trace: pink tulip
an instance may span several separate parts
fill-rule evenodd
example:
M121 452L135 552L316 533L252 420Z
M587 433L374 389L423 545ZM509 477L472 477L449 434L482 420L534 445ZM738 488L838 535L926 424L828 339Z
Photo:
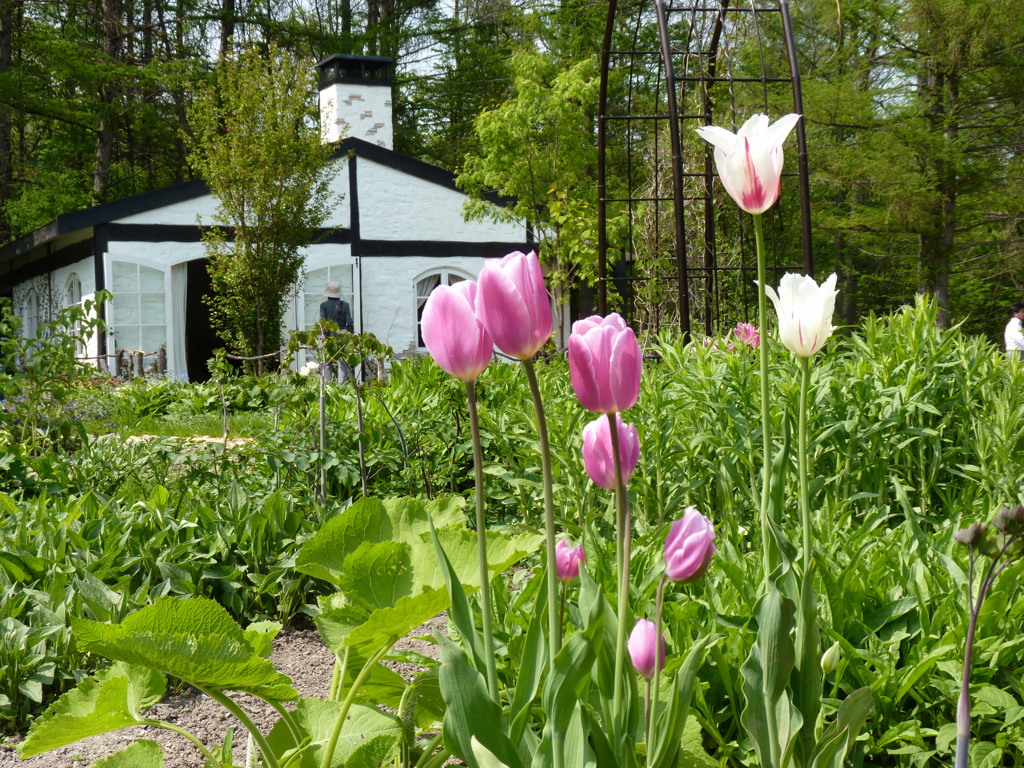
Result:
M476 315L475 308L479 293L477 284L468 279L450 286L440 285L430 293L423 310L421 324L423 339L429 352L441 368L462 381L474 381L487 365L492 357L493 343L490 336Z
M480 272L477 313L497 347L507 355L523 360L531 359L552 335L552 311L537 254L533 252L526 254L517 251L507 255L499 262L488 262Z
M567 582L579 577L580 563L585 562L585 554L582 544L575 547L570 547L567 541L563 539L556 544L555 553L556 573L559 580L563 582Z
M783 162L783 143L801 117L796 114L788 114L769 126L768 116L755 113L735 134L721 127L709 126L696 129L699 135L714 146L714 155L717 172L727 192L744 211L756 215L767 211L778 200Z
M585 426L583 430L583 455L586 471L595 484L604 489L612 490L616 487L610 425L607 416L600 416ZM620 456L621 479L627 484L639 460L640 445L636 427L623 421L617 413L616 418Z
M760 334L757 327L749 323L742 322L737 324L734 330L734 335L750 347L755 348L759 346L760 340Z
M625 410L634 405L638 399L642 364L641 352L634 332L616 312L605 317L593 316L574 323L568 346L571 382L578 399L585 409L597 413L611 413Z
M664 639L653 622L643 619L639 619L630 635L627 646L633 666L642 677L649 680L654 677L656 669L656 661L655 656L657 647L657 665L659 669L663 669L665 665L665 646Z
M683 518L672 523L665 545L664 553L666 574L669 579L683 583L693 582L701 578L709 567L712 557L716 550L713 541L716 536L711 522L694 507L688 507L685 511Z

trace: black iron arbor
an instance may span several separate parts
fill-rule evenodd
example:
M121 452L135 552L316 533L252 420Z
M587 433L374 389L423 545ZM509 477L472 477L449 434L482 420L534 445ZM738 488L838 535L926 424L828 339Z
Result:
M753 113L766 113L774 120L788 112L802 113L801 85L787 0L653 0L610 0L603 44L598 132L598 312L620 309L639 330L655 331L675 326L685 335L712 332L748 318L756 302L754 283L756 268L751 219L734 205L717 180L710 148L694 132L699 126L718 125L734 131ZM787 144L787 160L779 203L765 216L768 280L775 283L785 270L813 274L805 128L802 120Z

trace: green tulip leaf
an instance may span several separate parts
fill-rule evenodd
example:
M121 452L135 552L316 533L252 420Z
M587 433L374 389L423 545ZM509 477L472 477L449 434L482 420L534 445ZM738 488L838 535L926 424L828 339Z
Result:
M348 712L347 717L329 764L333 768L375 768L394 759L405 736L401 721L395 716L373 707L353 703ZM300 698L293 715L304 744L296 743L295 736L284 721L278 721L267 736L267 741L275 755L280 756L304 746L299 761L291 763L292 768L321 768L324 753L342 708L342 703L313 698Z
M648 764L654 768L669 768L677 764L681 742L688 718L691 699L695 685L697 672L702 664L705 648L710 638L706 636L692 646L684 662L677 671L669 694L667 708L658 719L657 727L652 729L652 739L651 754Z
M81 682L77 687L65 693L32 723L25 740L19 747L20 757L25 758L68 745L82 739L142 723L139 712L155 705L161 700L166 690L166 680L160 673L151 669L118 662Z
M842 768L847 753L859 734L873 707L873 697L869 688L865 687L855 691L848 696L839 707L834 724L821 736L812 754L810 764L811 768Z
M267 699L290 700L298 697L288 677L276 670L271 662L256 653L243 631L216 602L203 598L180 599L164 597L127 617L121 624L109 624L78 618L71 618L72 629L81 649L115 660L148 667L173 676L200 688L242 691Z
M505 734L501 709L489 695L482 674L470 666L468 657L462 649L444 636L438 635L438 642L442 665L440 669L440 688L447 708L443 724L444 744L457 756L473 768L482 768L475 758L471 742L473 736L504 764L510 768L522 768L522 762L515 747Z
M589 681L595 658L590 638L582 633L575 633L568 638L555 658L554 668L546 682L543 694L544 709L548 716L540 749L545 753L553 752L555 745L554 735L558 734L563 758L555 764L584 765L584 741L581 736L582 728L580 709L580 700L583 690Z
M157 742L147 739L140 739L129 746L107 757L101 759L92 764L91 768L163 768L163 749Z
M782 595L773 584L762 599L758 615L759 626L756 640L745 663L740 667L746 704L741 714L741 723L753 741L760 763L765 768L779 768L786 764L786 756L793 746L791 738L801 725L800 714L792 705L786 687L795 663L795 649L792 634L794 624L795 606L792 601Z

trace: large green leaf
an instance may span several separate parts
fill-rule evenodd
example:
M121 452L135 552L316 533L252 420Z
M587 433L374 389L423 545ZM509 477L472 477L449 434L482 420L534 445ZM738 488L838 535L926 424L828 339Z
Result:
M157 742L147 739L141 739L126 748L99 760L92 764L91 768L163 768L163 749Z
M419 594L400 598L393 607L374 610L364 623L352 629L345 641L344 645L358 650L366 655L386 644L390 645L403 637L416 627L437 615L449 607L450 601L446 590L431 588Z
M84 681L63 695L33 722L25 740L19 747L20 757L25 758L65 746L85 738L142 723L139 711L153 706L160 701L166 689L165 677L154 670L118 662Z
M397 717L373 707L354 704L350 708L330 763L331 768L375 768L394 759L404 736L402 724ZM312 698L300 698L295 709L294 718L304 739L308 738L309 742L298 763L292 763L292 768L320 768L325 750L342 708L342 703ZM298 747L295 736L283 721L278 721L266 738L275 755L280 757Z
M165 597L127 617L122 624L109 624L78 618L71 618L72 629L81 649L112 659L140 665L172 675L200 688L243 691L267 699L290 700L298 697L288 677L275 669L270 661L256 653L245 633L216 602L203 598L180 599Z
M363 545L385 542L391 542L415 545L428 535L431 518L438 527L465 526L465 514L460 510L465 501L452 499L426 504L414 498L383 499L365 498L358 501L342 514L329 520L319 531L304 544L296 561L296 570L326 580L341 588L347 558Z
M351 599L370 609L395 605L402 597L415 595L425 590L446 586L445 574L432 543L430 532L433 524L459 581L471 589L479 587L477 535L468 529L461 499L451 499L425 503L413 497L387 500L362 499L341 515L330 520L302 548L296 562L297 570L331 582ZM500 532L487 532L490 574L498 574L539 547L541 537L533 534L512 535Z

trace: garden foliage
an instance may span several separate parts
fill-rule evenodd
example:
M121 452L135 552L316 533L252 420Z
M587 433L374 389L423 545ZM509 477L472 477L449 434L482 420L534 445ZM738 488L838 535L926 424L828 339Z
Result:
M429 747L428 730L448 720L433 663L411 684L379 664L396 638L448 604L447 584L459 582L475 604L474 540L460 496L469 498L472 474L465 390L428 360L394 362L389 383L363 386L364 430L355 429L355 389L327 387L327 447L321 450L316 422L319 379L289 373L227 382L233 420L247 412L250 442L230 451L217 441L198 446L170 436L129 442L132 429L197 423L206 413L219 436L221 396L215 384L81 382L67 390L53 418L84 421L81 443L58 450L17 441L18 400L32 378L6 376L0 459L0 611L0 714L8 731L20 729L56 695L90 677L100 651L119 662L56 706L32 731L56 717L78 717L98 700L143 702L149 679L136 665L148 659L118 651L123 632L137 633L149 611L166 611L173 596L218 613L241 664L260 665L273 628L264 623L315 620L331 650L350 657L336 691L357 691L349 705L380 738L372 759L409 755L414 764ZM952 538L957 529L1021 502L1019 457L1024 449L1024 373L983 340L936 328L934 307L924 301L835 337L815 361L808 430L822 648L838 644L823 662L826 718L856 689L868 688L874 705L861 739L851 746L851 764L914 766L951 762L966 625L967 554ZM750 533L757 530L759 439L757 359L745 345L690 344L666 337L644 344L648 358L638 404L630 413L643 449L630 486L635 535L629 602L637 612L654 603L666 524L693 504L715 521L717 555L700 584L666 593L663 615L671 676L678 672L691 647L709 634L691 697L681 765L749 765L755 754L741 723L743 665L754 642L761 560ZM522 675L525 659L538 652L535 601L545 599L541 579L533 579L542 481L525 379L517 366L491 364L477 382L495 582L493 613L498 679L519 700L542 682ZM562 525L588 549L576 596L567 602L567 621L599 638L611 629L594 623L598 593L614 594L613 505L586 477L579 436L590 416L575 403L565 362L554 360L537 367L551 441L556 509ZM974 653L972 765L1011 765L1024 750L1024 694L1018 668L1024 610L1018 561L993 587L980 612ZM795 462L797 364L773 344L773 430L777 462ZM315 754L332 737L322 730L344 701L302 702L295 718ZM242 679L198 678L194 669L165 666L159 671L226 691ZM483 669L479 660L442 641L441 657L456 670ZM796 531L796 487L783 488L782 526ZM280 755L303 740L278 729L266 738ZM374 707L410 703L402 729ZM370 499L361 500L357 447L364 446ZM427 509L452 570L446 575L435 553ZM321 506L312 491L324 466L329 503ZM452 743L474 749L468 733L451 733ZM190 639L152 637L163 650ZM145 713L121 710L114 723Z

